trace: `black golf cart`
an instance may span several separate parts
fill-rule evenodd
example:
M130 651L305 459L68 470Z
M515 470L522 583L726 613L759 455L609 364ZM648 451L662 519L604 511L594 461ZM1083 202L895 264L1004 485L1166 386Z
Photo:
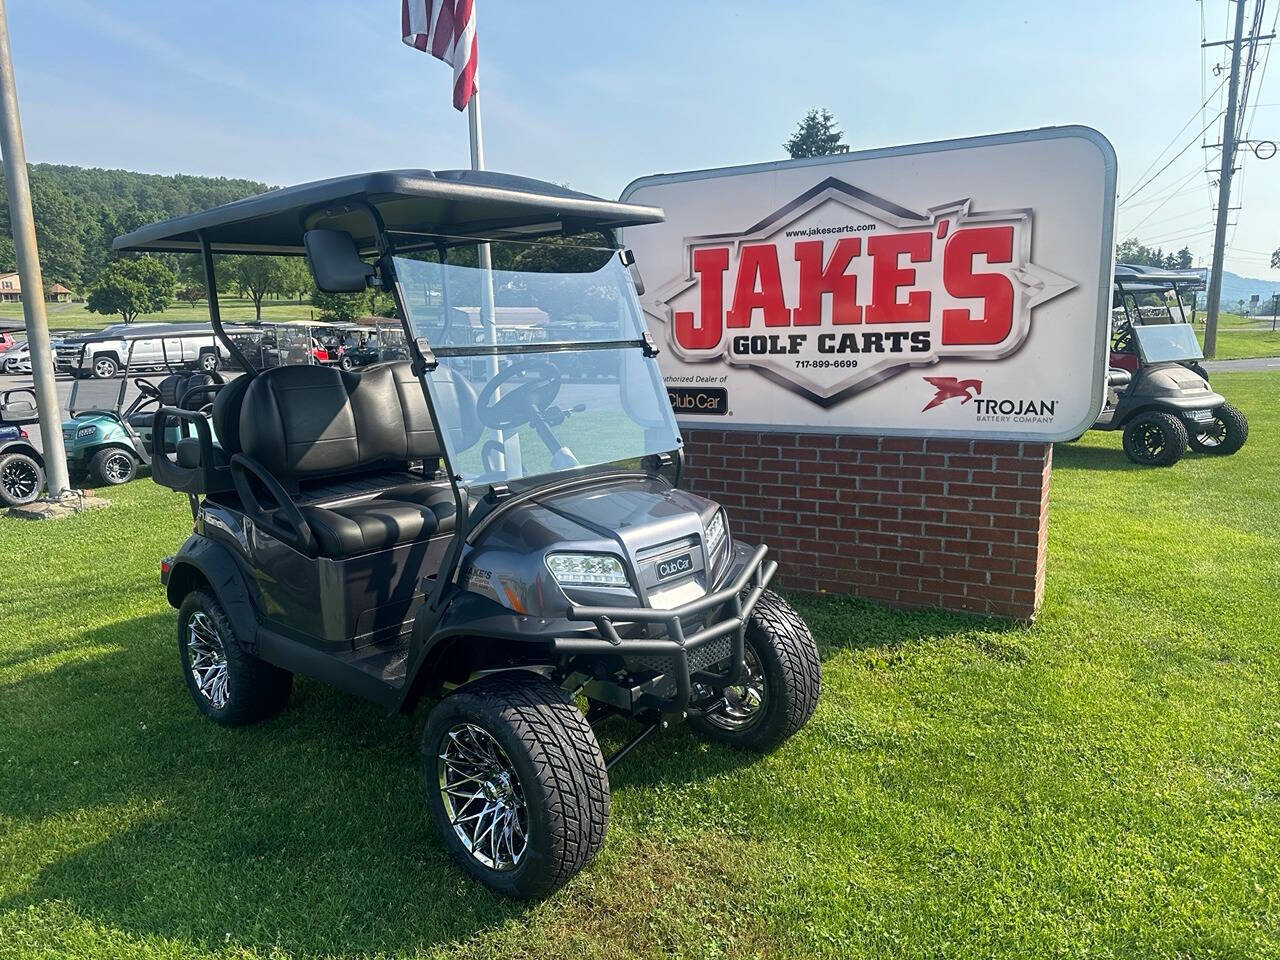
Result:
M1200 452L1229 456L1239 450L1247 439L1248 425L1244 414L1211 389L1207 381L1188 366L1204 357L1190 324L1134 325L1130 332L1138 360L1135 373L1114 367L1109 370L1106 404L1093 430L1123 430L1123 449L1132 462L1142 465L1169 466L1179 461L1189 445Z
M153 454L154 479L190 496L195 531L161 568L169 602L178 609L179 662L200 712L228 726L262 720L286 705L294 673L316 677L397 711L436 699L422 732L420 765L428 806L450 852L466 870L503 894L545 895L589 863L603 842L609 811L608 769L652 731L686 719L703 736L742 748L772 750L807 722L819 696L820 663L804 620L767 587L776 569L763 548L737 543L720 506L680 489L681 443L637 299L629 255L616 247L614 229L661 220L660 210L598 199L541 182L496 173L396 171L309 183L139 230L115 241L119 251L199 251L213 291L216 254L305 254L320 290L391 292L412 358L348 371L310 364L253 370L220 388L212 404L217 443L203 418L170 406L156 412L153 437L169 422L186 422L196 431L170 455ZM536 306L555 315L557 335L512 343L498 336L494 303ZM591 726L616 714L639 720L638 733L606 760ZM578 305L611 303L613 323L597 324ZM476 268L476 241L491 241L496 270ZM580 374L609 357L607 378Z
M32 442L24 426L38 421L38 415L33 388L20 387L0 392L0 504L11 507L24 505L37 499L44 485L44 461L41 453Z

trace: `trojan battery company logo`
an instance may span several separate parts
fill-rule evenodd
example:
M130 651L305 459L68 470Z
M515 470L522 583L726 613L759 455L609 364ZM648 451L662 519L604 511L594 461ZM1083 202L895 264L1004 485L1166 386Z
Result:
M832 405L903 370L949 359L995 360L1017 352L1029 336L1033 309L1077 285L1071 280L1031 262L1033 210L974 211L969 199L940 204L920 213L830 177L742 232L685 238L684 272L656 291L649 309L667 324L672 351L686 362L718 361L751 368L822 406Z
M1057 400L1032 397L1016 398L982 397L983 381L978 379L961 379L954 377L923 377L924 381L934 390L934 394L922 408L922 412L936 408L953 399L959 399L962 406L973 401L971 407L975 422L982 423L1003 422L1026 423L1052 423L1056 415Z
M922 412L932 409L953 398L959 398L962 404L966 403L982 392L982 379L969 379L961 380L955 377L925 377L924 380L934 387L936 393L922 409Z

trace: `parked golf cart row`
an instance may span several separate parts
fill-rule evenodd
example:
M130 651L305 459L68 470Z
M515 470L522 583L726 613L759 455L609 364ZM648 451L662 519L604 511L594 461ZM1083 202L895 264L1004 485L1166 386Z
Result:
M60 429L72 485L111 486L131 481L141 467L151 464L153 412L163 404L192 410L207 409L213 396L210 387L225 382L217 371L205 372L189 359L158 363L148 355L141 366L144 371L159 370L168 374L159 379L149 376L133 376L135 348L146 343L146 336L110 341L122 347L123 365L116 377L75 379L68 401L68 417ZM0 395L0 454L11 457L0 468L0 502L11 507L36 500L43 486L44 459L23 428L38 421L33 388L19 386ZM186 428L180 424L165 428L164 449L173 450ZM199 357L198 351L177 344L172 355L180 358ZM189 337L198 344L203 335L198 332ZM81 349L87 353L93 344L83 343Z
M1129 460L1143 466L1169 466L1181 459L1188 447L1198 452L1216 455L1232 455L1245 444L1249 428L1244 414L1210 388L1200 345L1182 307L1182 291L1201 289L1204 281L1195 273L1116 264L1114 301L1122 314L1114 320L1106 401L1093 430L1122 431L1122 446ZM1141 299L1153 300L1165 310L1142 309ZM1169 306L1170 296L1179 312L1175 318Z
M220 368L233 375L242 363L228 347L215 343L212 326L144 324L115 327L58 341L58 368L74 374L66 421L61 426L71 483L107 487L129 482L151 464L151 414L161 405L184 407L197 401L202 408L211 404L212 394L208 389L183 399L197 388L224 383ZM398 322L394 330L355 326L272 325L228 328L226 333L248 361L263 369L286 363L332 365L348 369L389 358L404 359L408 352ZM12 460L8 484L0 474L0 501L12 507L35 499L43 485L43 474L33 488L30 473L32 465L43 470L43 459L28 436L16 433L23 423L36 421L34 408L13 403L5 439L31 447L20 477ZM185 427L178 424L167 429L166 448L170 450ZM343 339L324 348L312 334ZM29 414L29 420L14 419Z

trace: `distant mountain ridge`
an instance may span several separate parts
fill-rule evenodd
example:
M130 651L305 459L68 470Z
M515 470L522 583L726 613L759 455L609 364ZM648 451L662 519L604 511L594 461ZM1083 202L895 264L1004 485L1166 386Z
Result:
M1272 281L1254 278L1243 277L1233 272L1224 270L1220 305L1220 309L1235 313L1239 308L1239 301L1243 298L1248 309L1251 295L1257 294L1260 299L1257 312L1265 311L1269 316L1272 295L1280 292L1280 280Z

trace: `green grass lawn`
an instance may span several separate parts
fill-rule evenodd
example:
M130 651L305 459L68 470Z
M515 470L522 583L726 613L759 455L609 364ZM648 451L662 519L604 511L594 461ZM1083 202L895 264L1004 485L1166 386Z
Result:
M50 304L46 304L49 329L54 330L96 330L113 323L120 322L120 316L106 316L89 312L83 303ZM176 302L164 312L140 315L136 322L193 323L209 323L210 318L207 304L202 302L192 305ZM263 305L263 322L313 319L319 313L308 303L266 300ZM251 300L231 297L219 297L220 313L224 323L243 323L255 320L255 311ZM0 303L0 319L23 319L22 303Z
M1254 330L1218 330L1215 358L1221 360L1280 356L1280 331L1272 332L1269 323ZM1203 342L1203 331L1200 331L1200 337Z
M1232 459L1189 457L1172 470L1135 469L1122 457L1119 435L1095 433L1055 451L1047 596L1039 622L1029 627L932 612L902 614L835 597L798 600L822 646L825 691L813 722L778 753L761 759L702 744L680 729L648 740L613 771L613 821L602 857L555 897L534 906L505 902L464 878L445 858L419 794L415 743L424 716L396 717L309 680L296 683L291 709L255 729L223 730L198 718L178 674L173 622L157 583L157 563L191 528L185 501L145 480L112 493L113 508L48 525L0 522L0 957L292 957L296 956L559 957L1263 957L1280 955L1280 421L1280 378L1241 373L1213 379L1252 418L1250 443Z

